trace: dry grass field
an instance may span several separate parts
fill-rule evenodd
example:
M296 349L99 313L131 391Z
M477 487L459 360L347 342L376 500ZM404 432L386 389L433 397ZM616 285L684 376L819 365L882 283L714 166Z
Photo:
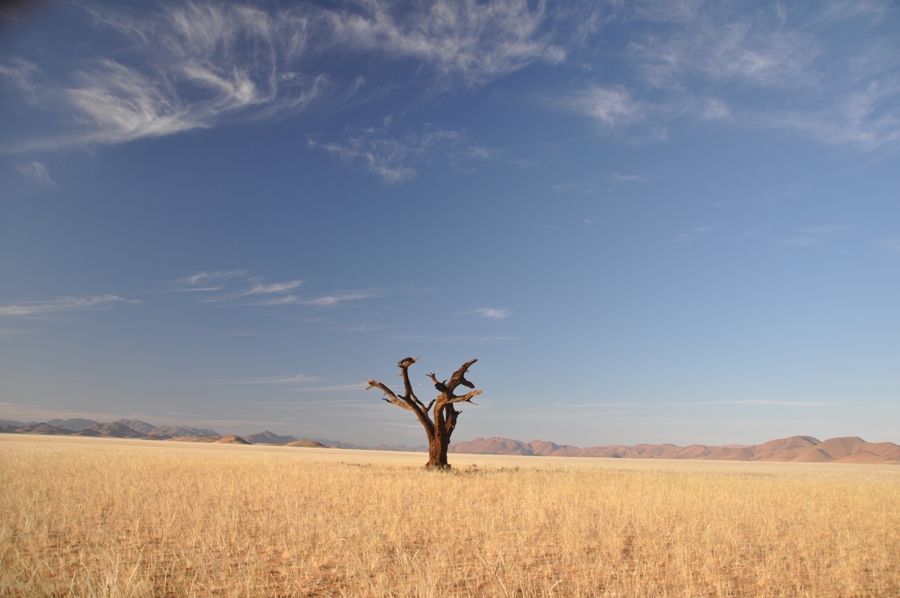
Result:
M456 471L450 474L423 471L424 455L275 447L180 444L165 442L0 435L0 596L653 596L900 596L900 467L826 464L679 462L451 455Z

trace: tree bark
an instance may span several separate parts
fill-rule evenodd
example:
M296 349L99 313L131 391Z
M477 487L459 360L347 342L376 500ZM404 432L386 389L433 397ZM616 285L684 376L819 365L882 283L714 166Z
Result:
M473 359L466 363L455 372L449 381L438 381L433 372L429 375L440 395L426 406L415 396L409 379L408 368L419 358L405 358L398 363L404 383L405 394L398 396L384 384L370 379L368 389L378 388L385 393L385 401L414 412L425 430L429 445L429 460L425 467L439 469L451 469L447 457L451 436L455 429L460 412L455 409L454 404L462 402L472 403L471 399L481 394L482 390L474 390L460 397L453 393L459 385L474 389L474 385L464 377L468 369L478 359Z

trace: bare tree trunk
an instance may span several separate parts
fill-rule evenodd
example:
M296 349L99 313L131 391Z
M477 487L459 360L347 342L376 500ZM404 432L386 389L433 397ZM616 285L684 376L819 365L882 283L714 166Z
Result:
M446 444L435 438L431 442L429 448L429 460L425 468L448 469L451 467L447 460L447 447L449 443L445 447L444 444Z
M450 469L447 457L451 436L455 428L460 412L455 409L454 403L467 402L472 403L471 399L481 394L481 390L474 390L462 396L455 395L454 390L460 385L474 389L474 385L464 377L468 369L477 359L471 360L458 369L448 381L438 381L433 373L428 374L441 394L426 406L414 395L407 370L419 358L406 358L398 363L404 383L405 394L398 396L384 384L370 379L368 388L379 388L386 394L385 401L414 412L425 429L429 444L429 459L426 468ZM433 406L433 419L428 415Z
M456 411L452 404L447 404L444 409L436 413L435 422L435 432L434 437L429 439L429 461L425 466L429 468L450 469L447 457L452 433L455 428L457 419L460 413Z

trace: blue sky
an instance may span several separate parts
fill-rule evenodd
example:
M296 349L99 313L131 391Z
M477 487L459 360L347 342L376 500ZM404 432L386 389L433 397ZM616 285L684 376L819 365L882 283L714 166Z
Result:
M586 446L619 443L755 443L795 434L900 442L900 37L900 9L892 2L395 2L366 0L316 3L92 2L42 4L5 15L0 42L0 418L26 420L76 416L209 426L227 434L263 430L368 444L421 444L425 436L413 417L363 390L369 377L392 383L399 358L421 356L412 377L430 397L428 371L444 377L475 356L470 378L485 392L460 420L455 440L495 435Z

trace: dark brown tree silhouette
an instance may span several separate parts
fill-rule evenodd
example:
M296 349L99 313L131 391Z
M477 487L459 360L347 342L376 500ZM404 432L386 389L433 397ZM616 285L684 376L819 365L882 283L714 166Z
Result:
M451 436L455 428L460 412L455 409L454 404L464 402L472 403L471 399L481 394L482 390L474 390L462 396L454 395L455 389L461 385L473 390L475 386L464 377L468 368L478 360L473 359L463 365L453 374L449 380L439 381L433 373L428 374L440 394L426 406L415 396L409 379L408 368L419 359L408 357L398 362L404 383L405 395L398 396L383 383L370 379L368 389L377 388L383 391L386 396L383 400L413 412L425 429L429 445L429 460L425 467L431 468L448 469L447 454Z

